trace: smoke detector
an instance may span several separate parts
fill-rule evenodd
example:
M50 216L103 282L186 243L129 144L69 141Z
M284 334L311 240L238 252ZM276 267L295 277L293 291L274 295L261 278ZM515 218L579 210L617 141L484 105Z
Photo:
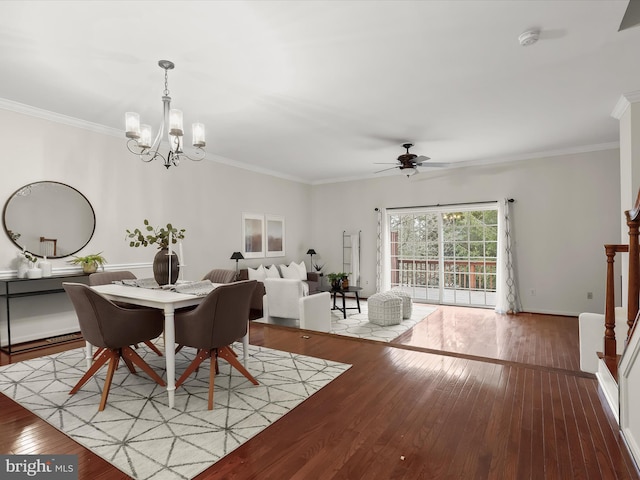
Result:
M528 46L532 45L538 41L540 32L537 30L529 30L522 33L518 38L519 42L521 46Z

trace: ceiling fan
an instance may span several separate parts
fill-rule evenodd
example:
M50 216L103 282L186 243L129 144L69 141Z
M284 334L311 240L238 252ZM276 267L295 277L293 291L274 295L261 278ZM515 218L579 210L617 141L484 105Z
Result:
M636 0L630 0L622 20L618 31L620 31L636 26L640 24L640 1Z
M424 156L419 156L408 151L414 145L410 143L406 143L401 146L406 149L406 153L399 156L393 167L386 168L374 173L379 173L397 168L402 171L406 170L406 172L402 172L408 177L417 173L419 173L417 167L425 166L426 167L444 167L450 165L447 163L438 163L434 162L424 163L431 158ZM381 164L392 164L390 163L378 163Z

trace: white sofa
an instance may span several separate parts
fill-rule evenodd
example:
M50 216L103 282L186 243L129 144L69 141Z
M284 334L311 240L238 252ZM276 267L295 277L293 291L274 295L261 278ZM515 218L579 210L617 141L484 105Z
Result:
M605 318L603 314L589 313L580 313L579 318L580 367L582 371L593 373L598 371L598 360L597 352L603 352L604 348ZM615 328L617 355L623 352L625 343L628 326L627 327L626 309L622 307L616 307L615 312L616 325Z
M264 283L266 293L263 298L263 318L268 323L276 323L273 318L298 319L302 329L326 332L331 332L331 305L329 292L323 292L307 296L308 288L303 281L294 279L274 278L265 278Z

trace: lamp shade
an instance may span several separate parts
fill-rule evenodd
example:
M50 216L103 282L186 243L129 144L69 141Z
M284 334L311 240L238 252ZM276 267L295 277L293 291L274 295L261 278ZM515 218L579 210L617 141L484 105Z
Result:
M315 250L311 248L307 252L308 255L315 255L317 254Z
M241 252L233 252L232 257L231 255L230 259L237 260L244 259L244 257Z

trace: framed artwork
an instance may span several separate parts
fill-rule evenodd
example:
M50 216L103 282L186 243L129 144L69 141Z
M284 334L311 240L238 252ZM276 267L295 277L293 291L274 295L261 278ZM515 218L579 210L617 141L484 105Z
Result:
M265 256L264 215L258 214L242 213L242 238L243 246L242 253L245 258L261 258Z
M284 217L273 215L265 215L266 225L266 257L280 257L285 256L285 222Z

